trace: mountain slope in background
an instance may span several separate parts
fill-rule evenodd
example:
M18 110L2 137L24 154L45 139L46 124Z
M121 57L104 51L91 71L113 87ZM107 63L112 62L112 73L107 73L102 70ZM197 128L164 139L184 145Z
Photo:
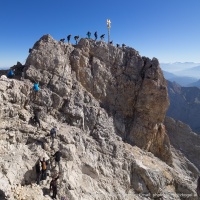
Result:
M191 77L183 76L178 76L174 74L163 70L163 72L165 79L171 82L175 82L182 86L190 86L188 85L192 84L198 80L199 79Z
M175 75L181 77L188 77L198 79L200 79L200 64L198 63L189 62L183 63L178 62L176 63L161 63L160 65L162 69L163 70L167 72L173 73Z
M187 69L176 72L175 73L175 74L179 74L179 76L187 76L199 79L200 77L200 66L197 66Z
M170 100L170 106L167 112L167 116L173 117L173 118L181 121L187 124L191 127L194 132L200 133L200 125L199 121L200 117L200 89L196 87L182 87L176 83L168 81L168 92Z
M166 71L162 70L163 72L163 76L164 74L165 79L170 80L168 79L176 78L178 76L174 74Z
M169 79L166 79L171 82L175 82L180 85L183 86L187 87L191 84L192 84L198 80L198 79L190 77L183 77L185 76L181 77L177 76Z
M197 81L189 84L188 87L196 87L200 88L200 80Z

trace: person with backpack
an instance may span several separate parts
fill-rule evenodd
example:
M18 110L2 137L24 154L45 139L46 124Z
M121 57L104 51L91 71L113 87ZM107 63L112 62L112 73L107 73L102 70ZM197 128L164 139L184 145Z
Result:
M58 152L57 150L53 156L54 158L55 156L55 168L57 164L59 168L60 171L60 162L62 154L60 150L58 150Z
M41 173L40 163L38 160L35 166L37 176L36 181L38 185L40 185Z
M50 134L52 142L52 148L54 145L54 139L56 138L57 134L57 127L53 127L50 131Z
M59 179L59 175L58 173L57 177L53 178L50 183L50 192L53 191L53 194L52 199L56 198L54 199L56 199L57 191L57 180Z
M13 78L15 74L14 75L14 70L11 69L8 73L7 76L7 78Z
M47 174L46 172L47 168L47 164L45 160L45 158L43 158L42 162L40 159L42 170L41 179L44 180L46 180Z

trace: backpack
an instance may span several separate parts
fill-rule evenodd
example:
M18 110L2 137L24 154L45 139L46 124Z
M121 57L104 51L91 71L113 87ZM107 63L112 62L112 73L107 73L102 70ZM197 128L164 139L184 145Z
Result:
M46 167L46 162L44 161L42 161L42 170L46 170L47 166Z
M54 154L55 158L55 161L58 162L60 161L60 156L61 158L62 154L60 151L58 151Z

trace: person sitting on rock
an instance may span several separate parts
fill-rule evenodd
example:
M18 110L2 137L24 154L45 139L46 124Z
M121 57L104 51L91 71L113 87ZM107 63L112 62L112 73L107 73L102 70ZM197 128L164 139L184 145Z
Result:
M50 192L53 191L53 194L52 199L56 198L54 199L56 199L57 191L57 181L59 178L59 173L56 177L51 180L50 185Z
M118 44L115 45L118 47L120 47L120 45Z
M65 39L66 38L62 38L62 39L59 40L64 43Z
M15 74L14 75L14 70L11 69L8 73L7 76L7 78L13 78Z
M123 50L126 46L125 44L122 44L122 45Z

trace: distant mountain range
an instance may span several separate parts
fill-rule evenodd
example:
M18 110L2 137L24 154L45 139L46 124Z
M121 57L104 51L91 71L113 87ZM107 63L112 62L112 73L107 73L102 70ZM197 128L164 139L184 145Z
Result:
M178 83L179 85L187 87L190 86L194 86L199 87L200 85L200 80L199 82L200 76L200 63L187 62L183 63L177 62L175 63L161 63L160 65L163 71L163 72L165 79L169 80L169 81Z
M191 87L196 87L200 88L200 78L199 80L188 85L186 86Z
M182 86L188 87L189 86L195 86L195 84L199 79L191 77L183 76L178 76L174 74L169 72L163 71L164 76L166 80L173 82L175 82Z
M176 74L179 72L195 67L200 66L200 63L188 62L180 63L182 62L176 62L174 63L160 63L161 68L165 71L170 72Z
M199 123L200 115L200 89L196 87L182 87L179 85L175 83L168 81L168 92L170 100L170 106L167 112L167 116L168 116L181 121L187 124L191 127L194 132L200 133L200 121Z

